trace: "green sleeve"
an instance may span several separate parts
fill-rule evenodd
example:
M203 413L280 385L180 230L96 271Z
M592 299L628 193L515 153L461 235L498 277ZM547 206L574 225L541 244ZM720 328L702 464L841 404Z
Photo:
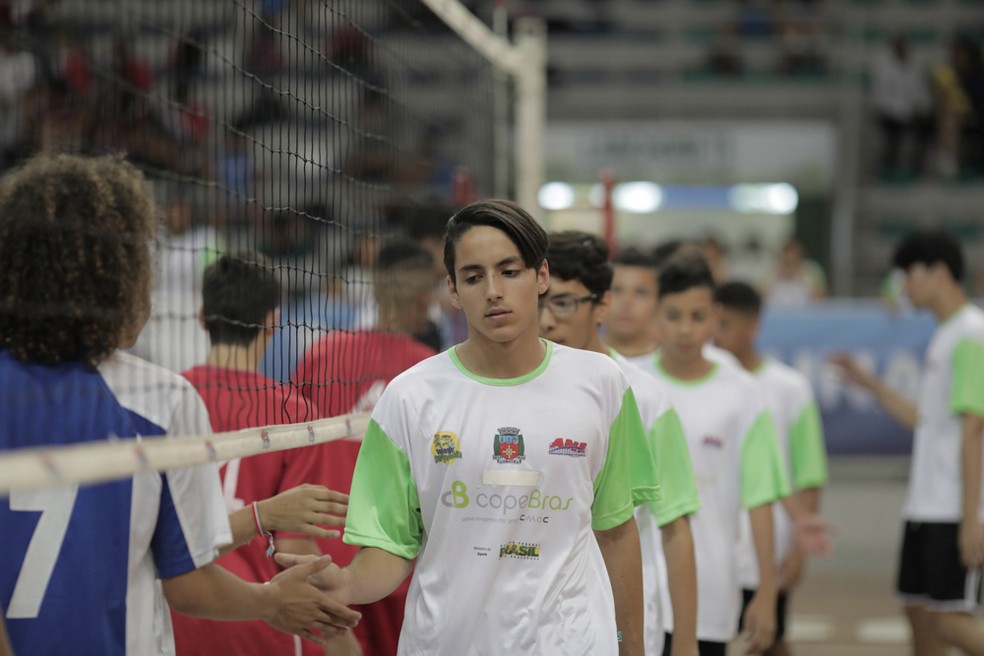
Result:
M742 445L741 464L741 503L744 508L749 509L773 502L789 495L790 491L779 448L773 419L767 411L762 411L756 418L748 430Z
M646 443L645 433L632 389L628 388L624 393L620 410L610 427L607 451L604 466L594 482L594 501L592 507L592 529L597 530L607 530L620 525L632 518L636 498L646 497L650 500L658 497L658 486L654 482L653 459L652 452ZM648 488L644 487L644 480L652 481ZM649 471L643 469L648 465Z
M660 484L661 497L658 501L650 502L648 506L655 516L658 525L662 527L681 517L695 513L701 506L698 495L695 477L683 427L675 410L671 409L659 417L649 432L649 438L655 449L657 473L657 479Z
M950 409L955 414L971 414L977 416L984 417L984 344L976 340L966 338L958 343L953 352L951 363L953 374L952 386L950 398Z
M828 478L826 453L819 413L816 403L811 401L803 409L791 428L789 435L789 450L794 488L800 490L824 486Z
M354 472L343 540L349 544L366 547L375 547L409 560L416 558L422 543L423 527L417 489L412 477L407 456L374 420L370 420L359 454Z

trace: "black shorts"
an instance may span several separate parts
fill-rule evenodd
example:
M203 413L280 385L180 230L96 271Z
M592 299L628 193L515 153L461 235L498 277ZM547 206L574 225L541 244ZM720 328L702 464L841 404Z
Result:
M783 593L777 594L776 609L776 629L775 640L777 641L783 638L786 632L787 614L787 595ZM746 608L753 598L756 592L755 590L743 589L743 602L739 617L739 631L743 630L743 620Z
M959 546L959 523L932 523L906 521L904 528L898 579L898 594L904 602L940 611L975 611L978 607L981 589L981 570L968 571L961 562Z
M704 641L698 641L699 656L726 656L727 643ZM672 634L666 632L662 656L670 656L672 648Z

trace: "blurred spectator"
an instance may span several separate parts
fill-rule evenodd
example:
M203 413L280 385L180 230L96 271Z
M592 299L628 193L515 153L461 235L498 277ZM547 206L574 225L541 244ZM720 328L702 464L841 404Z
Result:
M409 212L407 219L406 228L410 237L431 254L434 267L435 293L429 314L430 319L427 329L415 336L418 340L437 351L441 351L465 340L467 336L467 325L462 312L451 305L446 283L447 273L443 259L445 226L454 212L452 206L436 201L431 201Z
M202 45L206 37L202 30L194 30L179 38L175 45L169 61L169 72L172 98L183 103L190 95L191 85L200 74L204 65L205 55Z
M167 204L164 210L165 221L156 246L156 274L152 296L152 313L133 350L136 355L176 372L182 372L203 361L208 353L207 335L199 327L198 314L201 303L201 287L203 270L217 257L220 247L218 237L214 229L206 223L194 225L192 207L185 200L176 200Z
M744 71L744 63L741 56L738 43L734 35L730 31L717 39L709 52L707 60L707 70L716 75L726 77L740 77Z
M713 235L708 235L697 244L700 251L703 255L710 269L715 282L720 285L730 277L728 269L727 254L727 250L717 237Z
M937 165L939 174L945 177L953 177L959 172L962 156L966 165L974 166L980 163L980 133L984 116L984 64L979 44L967 38L960 38L953 44L949 61L941 64L934 71L933 76L938 108L938 140ZM973 146L961 152L961 143L965 130L978 137L969 143Z
M382 236L370 232L359 236L352 251L349 263L345 270L343 277L345 296L353 306L357 308L357 325L361 328L368 328L376 324L378 319L378 308L373 291L374 283L374 271L379 250L382 244Z
M891 43L889 48L878 53L871 69L871 92L872 102L881 131L882 144L879 160L880 172L886 174L901 172L917 174L921 171L930 125L931 98L926 73L911 55L908 43L904 37L897 37ZM903 157L906 139L911 139L908 158Z
M757 288L761 288L775 267L774 259L764 247L757 236L753 234L748 237L741 248L730 261L730 278L749 281Z
M38 80L39 76L38 66L34 56L29 52L18 47L14 41L14 36L8 29L1 29L0 34L0 167L4 168L14 163L21 138L21 127L30 93Z
M823 42L825 36L821 24L810 21L799 20L783 22L778 29L781 54L779 65L780 73L791 76L823 76L826 72L826 62L823 54L825 49Z
M807 258L803 246L799 240L791 238L784 246L774 275L767 285L767 302L771 308L799 308L806 307L814 301L827 296L826 276L818 263Z

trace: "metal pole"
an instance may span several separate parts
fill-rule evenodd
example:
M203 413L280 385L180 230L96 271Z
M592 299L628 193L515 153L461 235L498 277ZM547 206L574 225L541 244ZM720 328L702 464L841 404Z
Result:
M535 215L539 215L541 209L537 200L537 194L544 181L545 172L544 139L546 116L546 66L547 56L545 23L541 19L525 18L516 23L516 45L522 54L523 66L516 71L516 136L515 143L516 199L519 204Z
M498 67L494 67L493 92L493 112L494 116L493 133L493 195L498 198L507 198L509 194L510 179L509 115L509 73ZM504 39L508 39L508 10L505 0L496 0L493 12L493 32Z

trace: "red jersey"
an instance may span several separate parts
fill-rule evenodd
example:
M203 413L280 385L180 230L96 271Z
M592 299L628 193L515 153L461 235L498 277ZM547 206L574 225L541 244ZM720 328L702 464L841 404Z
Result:
M208 410L213 431L220 432L277 424L297 423L314 417L307 402L285 387L257 373L201 365L184 373L203 399ZM303 483L316 483L324 477L326 452L323 448L310 447L267 453L230 461L220 468L224 495L229 512L270 497ZM241 622L222 622L189 617L172 612L177 656L210 656L216 654L252 654L324 656L323 649L270 627L261 621ZM268 543L258 538L216 560L217 564L247 581L264 583L280 572L279 566L264 553ZM301 641L303 652L296 651L295 641Z
M336 416L353 412L371 412L383 389L395 377L436 352L406 335L376 331L349 333L335 331L324 337L307 352L295 370L294 380L305 397L321 410L322 416ZM363 619L354 630L366 656L396 656L410 578L409 577L388 597L372 604L353 607L363 614ZM345 439L326 444L329 488L349 493L361 441L356 439ZM360 548L339 541L318 540L319 547L340 566L349 564Z
M332 417L354 412L367 412L371 411L387 383L402 372L436 353L431 348L404 334L375 331L354 332L333 331L310 348L298 364L293 377L301 392L324 417Z

